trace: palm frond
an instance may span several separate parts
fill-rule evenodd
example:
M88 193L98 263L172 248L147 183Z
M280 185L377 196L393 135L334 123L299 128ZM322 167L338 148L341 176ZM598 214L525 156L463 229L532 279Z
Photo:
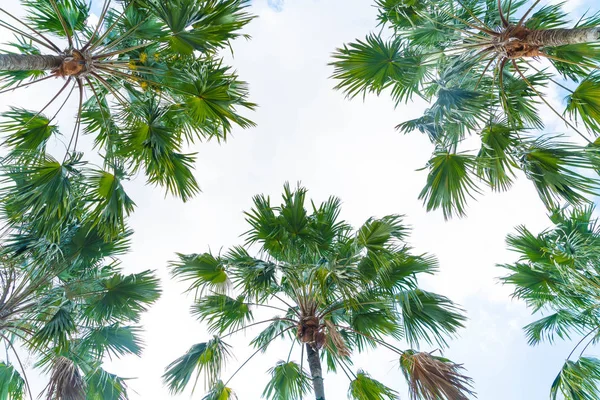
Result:
M84 312L86 317L98 321L116 322L124 320L138 321L142 312L146 311L148 307L160 297L159 281L154 275L152 271L145 271L137 274L123 275L118 273L107 279L101 281L97 293L89 297Z
M530 345L535 345L545 341L553 343L556 336L564 340L570 340L571 333L582 334L587 326L587 319L585 315L577 315L568 310L561 310L529 324L524 328L526 336Z
M249 305L245 302L245 298L243 295L236 298L232 298L228 296L215 294L207 296L197 300L192 306L192 314L197 316L200 320L207 323L209 331L221 334L230 330L236 330L244 326L253 321L253 315Z
M593 74L584 79L574 91L567 96L567 105L566 112L570 115L572 119L580 119L591 132L596 132L600 131L600 74Z
M140 4L144 5L166 25L167 31L161 39L168 43L169 51L183 55L191 55L193 51L210 52L224 48L228 42L240 36L239 31L254 18L245 10L249 5L247 0L213 0L205 2L199 2L195 0L176 0L167 3L156 0L142 0Z
M517 131L503 124L492 123L485 128L481 135L482 146L477 156L477 173L480 178L484 179L490 186L494 190L504 191L509 189L512 184L515 174L514 169L517 168L517 161L514 154L515 148L518 142L516 135Z
M268 344L278 337L285 339L287 333L287 337L290 337L289 331L290 325L290 321L275 318L267 327L251 340L250 344L255 348L260 349L263 353L267 351L268 347Z
M368 374L363 371L359 371L356 375L355 379L351 381L348 393L348 397L354 400L393 400L397 398L398 393L380 382L371 378Z
M594 179L578 173L576 169L593 169L594 165L586 155L585 150L578 146L563 142L556 141L551 138L540 138L530 143L521 158L522 168L526 175L534 184L542 201L550 209L554 208L557 202L563 199L573 205L581 205L587 203L589 195L594 195L598 193L599 183Z
M38 347L44 347L48 345L54 345L56 348L63 349L67 346L70 338L70 334L75 332L77 328L76 327L72 312L69 308L63 306L58 309L51 317L34 335L31 340L31 344Z
M53 363L49 382L45 390L47 400L55 399L62 400L86 400L86 387L85 382L76 364L70 359L63 357L58 357Z
M471 396L475 394L472 389L472 379L461 373L463 369L461 365L455 364L449 360L442 357L437 357L427 353L408 350L403 353L400 360L400 365L403 373L409 385L411 399L416 400L468 400L468 396Z
M218 381L202 399L203 400L233 400L237 399L237 397L231 388L227 387L222 381Z
M138 327L124 326L113 324L92 329L82 338L79 347L95 355L99 360L106 355L118 357L130 354L141 356L142 348L142 342L139 335L141 331Z
M430 344L436 342L443 347L447 345L445 337L455 335L459 328L465 327L463 324L466 319L461 309L446 297L417 289L402 292L395 297L402 312L402 321L406 338L412 346L418 346L421 339Z
M552 400L556 400L560 394L566 400L592 400L596 398L599 390L600 378L600 360L588 357L582 357L576 361L566 361L561 371L553 383L551 389L551 396Z
M125 400L129 399L125 379L110 373L101 368L97 368L91 373L85 375L86 383L86 400Z
M0 398L8 400L25 400L25 382L17 370L10 364L4 362L0 362Z
M551 29L564 28L568 23L567 15L562 8L562 3L558 4L551 4L542 7L532 14L524 24L526 28L534 30Z
M195 373L197 377L203 373L205 374L205 382L207 386L219 384L219 376L227 360L231 356L229 346L218 337L215 337L208 342L196 344L190 348L186 354L177 359L167 366L163 379L169 389L173 394L182 392L185 388Z
M428 163L429 173L426 184L419 196L424 202L428 211L436 210L441 207L446 220L456 215L460 217L466 215L466 203L468 197L474 198L475 194L479 193L479 189L475 181L473 176L477 167L476 158L467 154L454 154L443 152L437 152L434 156Z
M302 369L300 365L292 361L288 362L281 361L267 372L271 375L271 379L266 386L262 396L268 400L300 400L309 393L312 386L310 376Z
M114 237L120 234L125 228L125 218L133 212L135 204L125 191L117 171L113 174L106 171L94 171L89 178L89 182L92 187L93 193L93 202L95 205L91 213L91 218L97 226L99 231L108 237Z
M196 254L188 255L178 254L179 261L171 262L171 272L174 277L184 281L190 281L189 291L196 291L199 295L205 290L210 290L219 293L225 293L230 283L226 268L221 259L215 257L208 252L203 254Z
M54 135L58 135L58 126L53 124L46 116L30 111L13 107L8 111L1 115L6 120L0 123L0 128L7 135L5 144L17 153L29 151L44 154L47 141Z
M40 32L48 32L60 37L72 36L77 32L85 31L86 23L90 14L90 5L82 0L56 0L56 4L60 14L60 16L56 13L50 1L42 2L34 0L25 0L21 3L26 7L28 13L26 18L30 24ZM67 34L65 31L61 22L61 17L66 24Z

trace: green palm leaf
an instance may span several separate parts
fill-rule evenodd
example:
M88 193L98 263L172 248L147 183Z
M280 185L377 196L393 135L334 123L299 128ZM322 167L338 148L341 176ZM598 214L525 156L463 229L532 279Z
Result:
M64 349L68 346L68 342L70 338L70 334L75 332L77 329L73 318L72 311L68 307L64 306L58 309L44 325L41 329L36 332L31 341L34 346L42 347L51 344L60 349Z
M57 125L52 124L48 118L41 114L36 113L24 109L12 108L1 116L6 120L0 123L0 127L7 135L5 143L18 154L18 152L32 151L44 154L48 139L54 135L58 134L58 129Z
M155 0L143 0L142 4L149 8L157 17L163 21L168 28L168 34L161 39L167 41L170 50L176 53L187 55L191 55L193 51L209 52L223 48L230 41L241 35L237 32L254 18L244 10L249 6L248 0L212 0L208 1L190 0L175 0L167 3Z
M589 130L593 132L600 132L600 75L593 74L584 79L575 90L571 94L567 96L567 113L573 118L580 119Z
M271 375L271 379L265 388L262 397L271 400L300 400L310 392L311 386L311 378L297 363L280 361L277 365L268 371Z
M101 368L97 368L91 373L86 375L86 400L126 400L129 398L127 392L127 386L125 382L125 379L110 373Z
M118 357L130 354L141 356L142 348L142 343L140 337L140 329L136 327L124 326L115 324L92 329L81 340L79 346L89 352L91 352L100 359L106 355Z
M586 320L585 316L575 314L568 310L559 310L559 311L532 323L523 328L527 337L529 345L535 345L545 341L553 344L555 336L565 340L570 340L571 333L583 334L585 329L590 329L586 324Z
M141 313L147 310L148 306L154 303L160 295L159 282L151 271L145 271L137 274L123 275L118 273L111 277L100 282L97 294L90 296L85 309L85 315L89 318L98 321L119 321L124 320L138 321Z
M253 315L249 305L245 301L244 295L239 296L235 299L225 295L211 295L199 299L192 307L192 314L197 316L200 320L207 323L209 331L221 334L230 330L236 330L244 326L253 321Z
M600 360L595 358L581 357L577 362L567 361L564 365L560 373L553 383L551 390L551 396L552 400L556 400L558 395L561 394L565 400L593 400L597 398L597 394L599 390L600 378Z
M210 290L220 293L224 293L229 285L229 278L226 270L220 258L214 257L211 253L198 254L188 255L178 254L179 262L171 262L171 272L175 278L185 281L191 281L190 285L188 290L193 290L200 294L205 290Z
M208 386L218 384L220 374L227 360L231 355L229 350L230 346L217 337L208 342L196 344L190 348L186 354L169 364L163 376L163 378L172 394L178 393L182 392L194 374L198 377L201 373L205 373L205 381Z
M21 3L27 8L28 14L27 19L38 31L45 32L49 32L56 36L65 37L66 35L60 18L55 11L50 1L41 2L33 0L25 0ZM72 36L74 32L84 30L86 26L86 22L89 17L90 12L90 8L89 4L82 0L56 0L56 4L61 16L65 23L68 34Z
M207 395L202 398L202 400L234 400L238 398L234 393L231 388L226 387L222 381L218 381L211 389L207 394Z
M4 362L0 362L0 398L8 400L25 400L25 381L13 366Z
M290 324L290 321L275 318L267 327L254 338L252 340L250 343L254 348L260 349L263 353L267 351L268 347L268 344L278 337L280 337L283 341L286 337L290 337L289 333L286 336L286 332L289 332Z
M363 371L359 371L356 375L355 379L351 381L349 390L348 391L348 397L354 400L393 400L399 398L397 393L380 382L371 378Z
M119 172L115 170L115 175L105 171L94 171L90 176L89 181L92 186L95 206L91 214L91 219L97 226L99 231L109 237L116 236L125 229L125 218L133 212L135 204L127 194L124 189L121 180L118 176Z
M558 200L564 199L571 204L580 205L586 203L588 195L594 195L598 193L599 183L594 179L578 173L575 169L592 169L593 165L586 153L585 149L578 146L562 142L553 141L552 138L542 138L530 143L521 159L523 171L534 184L543 202L549 208L553 208Z
M477 175L488 183L492 189L505 191L509 189L512 184L515 174L514 169L517 168L517 161L514 152L517 140L518 131L511 128L503 124L491 124L484 129L481 135L482 146L477 157Z
M417 345L421 339L429 343L437 342L440 346L448 346L445 337L455 335L459 328L465 327L463 324L466 319L462 314L460 309L447 298L443 296L420 290L411 290L402 292L396 296L398 304L402 312L402 321L406 338L411 345Z
M475 181L472 176L477 168L476 158L467 154L454 154L443 152L438 152L428 163L429 173L426 185L420 193L419 198L423 200L428 211L435 210L441 207L446 220L455 215L462 216L466 215L466 207L467 197L474 197L472 192L479 193L479 190Z

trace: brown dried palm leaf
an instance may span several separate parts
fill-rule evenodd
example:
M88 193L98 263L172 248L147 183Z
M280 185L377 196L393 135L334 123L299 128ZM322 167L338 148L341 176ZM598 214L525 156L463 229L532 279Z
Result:
M412 349L403 353L400 360L401 367L404 375L409 385L410 395L412 400L467 400L469 395L476 397L472 385L472 379L460 372L465 369L462 366L442 357L436 357L429 353L425 352L417 352Z
M336 350L338 355L342 357L350 357L350 352L343 337L341 335L332 321L326 320L325 325L327 329L327 336L331 340L327 341L327 345L333 344Z
M85 383L77 367L72 360L64 357L58 357L55 361L52 367L50 380L45 390L47 392L46 399L49 400L85 400L86 396Z

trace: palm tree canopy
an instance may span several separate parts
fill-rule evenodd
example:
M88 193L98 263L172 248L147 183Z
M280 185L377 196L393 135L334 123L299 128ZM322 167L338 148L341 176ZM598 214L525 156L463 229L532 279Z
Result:
M570 400L595 398L600 388L600 360L584 355L590 344L596 342L599 336L600 324L600 316L597 305L600 283L600 228L597 221L593 217L591 208L555 211L551 217L554 226L536 235L523 226L517 228L517 233L507 236L507 242L511 250L516 251L520 257L518 262L501 266L511 271L509 275L503 278L504 283L515 286L514 296L525 301L534 312L544 316L525 327L525 332L530 345L536 345L545 341L551 343L559 339L568 340L580 337L578 344L568 356L563 368L552 385L551 398L556 399L559 394Z
M211 394L227 388L230 380L223 383L221 373L233 350L224 341L230 336L252 327L260 327L260 331L250 342L257 354L268 351L269 345L281 337L319 354L330 372L343 371L351 380L349 393L354 399L389 398L395 392L361 371L355 374L352 370L351 354L378 347L386 348L399 356L406 353L396 348L395 341L404 340L417 349L422 344L444 347L463 325L465 318L461 309L446 297L420 289L416 277L422 274L433 274L437 268L436 260L428 254L414 254L406 240L410 231L400 215L368 219L357 231L340 218L341 201L333 196L319 205L306 200L306 189L299 187L293 190L286 183L281 205L272 205L270 197L259 195L254 197L254 208L245 214L250 228L245 234L246 243L221 254L179 254L179 259L171 264L174 277L187 282L195 298L191 311L215 336L209 341L195 345L184 355L169 365L164 376L165 382L173 393L182 392L198 373L203 373ZM299 399L310 387L310 377L301 364L289 360L280 361L270 372L271 379L263 394L269 399ZM463 377L460 386L450 382L462 400L471 391L469 378ZM429 385L413 374L415 368L407 367L409 382L423 382L423 393L434 393ZM256 309L259 315L270 312L272 317L256 320ZM257 249L258 256L252 256L249 249ZM447 397L431 394L435 400ZM439 360L432 359L438 368Z
M572 23L559 4L540 6L540 0L471 0L437 1L375 0L381 31L338 48L333 55L334 78L338 83L336 87L351 98L369 93L381 94L388 91L397 106L419 96L431 104L421 117L401 123L397 128L404 133L417 130L428 135L435 148L432 158L425 167L429 172L426 184L420 196L428 210L442 209L445 217L464 216L469 198L474 197L486 186L499 192L509 189L519 169L531 180L545 205L550 209L563 202L575 205L587 204L591 196L598 193L599 183L595 176L598 163L598 147L596 140L600 119L600 81L596 72L600 64L600 13L587 14ZM564 126L583 138L583 145L562 135L538 134L545 129L540 110L545 105L564 122ZM545 92L550 87L565 93L564 112L560 111L546 99ZM469 136L480 137L480 151L462 151L461 146Z
M209 139L226 140L234 126L246 128L255 125L239 113L241 109L253 110L255 105L248 100L248 87L219 56L219 51L227 48L234 39L244 35L239 31L254 18L246 11L248 0L177 0L166 2L154 0L103 1L98 24L91 26L87 23L90 16L90 4L81 0L58 0L40 1L21 0L27 16L18 19L0 6L0 26L16 34L16 40L0 58L0 94L50 80L61 80L60 91L47 94L49 101L41 110L31 110L15 106L3 114L0 125L4 134L2 142L8 156L2 160L2 167L22 175L21 196L31 199L27 207L33 210L42 206L41 192L50 206L38 216L55 235L68 206L64 199L75 185L72 180L81 174L88 193L80 193L96 211L95 220L111 235L124 228L123 217L131 213L135 204L124 191L122 183L138 173L144 174L149 184L160 186L185 201L200 191L193 174L195 156L186 151L187 145ZM51 138L62 140L58 123L63 108L74 92L78 97L78 112L73 132L64 135L64 149L53 155L47 145ZM89 168L83 157L79 139L82 134L93 135L95 148L103 159L103 165ZM51 217L57 217L56 224L52 224Z
M48 398L67 399L128 399L125 379L103 370L102 364L105 357L121 357L130 354L140 356L143 346L138 325L141 315L160 295L158 280L152 271L125 274L117 258L128 250L131 233L128 229L108 239L99 225L90 224L86 214L94 213L79 201L68 210L69 215L61 225L60 240L48 240L35 218L23 221L7 232L0 249L0 341L13 351L17 362L5 360L0 364L0 393L10 393L3 398L21 399L30 389L16 348L26 348L36 359L35 368L41 368L50 377L46 392ZM7 212L3 209L3 215L5 221Z

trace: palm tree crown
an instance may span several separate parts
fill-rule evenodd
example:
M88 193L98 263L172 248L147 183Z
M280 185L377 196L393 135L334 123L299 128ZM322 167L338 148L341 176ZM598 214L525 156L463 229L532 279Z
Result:
M238 109L253 109L255 105L248 101L248 87L219 57L217 53L241 35L240 31L253 17L245 11L247 0L149 0L103 1L97 24L89 26L90 5L82 0L57 0L39 1L21 0L27 16L19 18L0 7L0 13L4 14L0 26L14 33L17 39L0 58L0 93L29 87L43 81L58 79L64 82L57 92L48 94L49 101L40 111L14 107L4 113L0 126L4 134L3 144L9 154L2 162L4 168L20 170L24 177L20 191L27 197L31 208L40 208L49 203L50 213L65 205L66 187L76 175L83 175L89 192L80 194L85 198L91 198L90 207L104 203L105 207L98 208L98 217L113 231L123 228L123 218L133 210L135 203L124 193L122 183L138 172L145 174L149 183L161 186L186 201L200 191L192 172L195 156L185 152L184 145L208 139L225 140L234 125L248 128L254 124L238 113ZM58 115L74 92L78 97L78 109L74 130L66 137L64 154L52 156L46 146L50 139L59 135ZM104 163L90 171L82 157L80 139L81 133L93 135L95 145ZM53 179L57 192L48 193L43 204L39 193L47 189L41 186ZM46 174L46 182L39 181L40 174Z
M562 201L577 205L585 204L590 196L598 193L599 181L589 176L598 165L598 142L595 138L600 127L600 77L596 72L600 62L600 14L585 15L572 24L559 4L539 7L540 0L458 0L450 1L376 0L382 32L337 49L333 57L334 77L338 82L337 88L351 97L388 90L397 105L419 95L431 104L422 117L403 122L396 128L405 133L417 130L428 135L435 147L432 159L428 163L429 177L420 195L428 210L442 209L445 217L463 216L468 199L481 192L482 184L498 191L508 190L518 169L531 180L545 205L550 209ZM537 135L545 126L539 108L545 104L573 131L586 141L583 146L556 134ZM565 93L565 110L561 112L546 98L545 89L550 86ZM460 149L466 138L475 133L482 143L476 152Z
M339 218L341 202L333 197L318 206L311 202L311 211L306 210L306 189L299 187L294 191L286 184L281 206L272 206L269 198L262 195L254 197L254 208L246 214L250 228L246 233L246 246L259 246L259 258L252 257L247 247L234 247L223 255L205 254L179 255L179 260L172 264L172 275L189 283L196 298L191 311L215 336L207 342L194 345L187 353L169 365L163 378L172 392L182 392L196 374L204 373L210 388L206 399L229 399L232 392L228 381L221 381L221 373L232 352L225 339L250 327L263 328L249 343L256 349L252 357L267 350L274 339L283 338L291 342L290 356L270 370L271 379L263 392L267 399L300 399L312 389L317 399L325 399L321 360L325 361L329 372L343 371L350 379L349 396L354 399L394 399L397 394L362 371L353 371L351 354L376 347L384 347L399 356L399 364L407 378L414 398L443 399L466 399L471 390L470 379L461 374L461 367L444 358L412 350L400 350L395 343L403 338L416 349L421 344L445 346L447 338L454 336L465 320L461 310L446 297L420 289L417 284L418 274L433 274L436 269L435 259L428 255L414 255L406 241L409 230L398 215L368 219L357 232ZM290 359L295 342L299 344L302 352L300 364ZM256 321L256 314L270 313L271 317ZM305 351L310 373L303 368Z
M506 283L515 286L514 296L527 302L535 313L544 313L542 318L526 326L525 331L530 345L535 345L545 341L552 343L558 338L567 340L573 337L581 337L576 346L567 357L565 364L551 387L551 398L555 399L561 394L566 400L595 399L600 391L600 359L583 355L589 346L597 341L600 336L600 313L598 309L598 298L600 294L600 227L592 215L594 209L590 208L567 211L555 211L550 218L555 226L536 235L523 226L519 227L516 234L508 236L507 240L509 247L520 255L519 261L513 264L501 266L512 272L502 280Z
M49 376L49 383L46 389L46 399L97 400L124 400L128 398L126 380L104 370L102 364L105 356L118 357L130 354L141 355L142 345L138 323L142 312L159 298L160 291L157 279L151 271L124 275L117 257L128 250L131 231L127 230L108 241L98 226L91 226L74 216L69 223L64 223L60 241L54 242L39 234L36 224L22 225L7 235L0 250L0 341L15 355L16 363L6 359L0 362L0 394L5 393L3 399L24 399L26 391L32 399L26 372L16 349L25 348L36 358L35 367L43 369Z

